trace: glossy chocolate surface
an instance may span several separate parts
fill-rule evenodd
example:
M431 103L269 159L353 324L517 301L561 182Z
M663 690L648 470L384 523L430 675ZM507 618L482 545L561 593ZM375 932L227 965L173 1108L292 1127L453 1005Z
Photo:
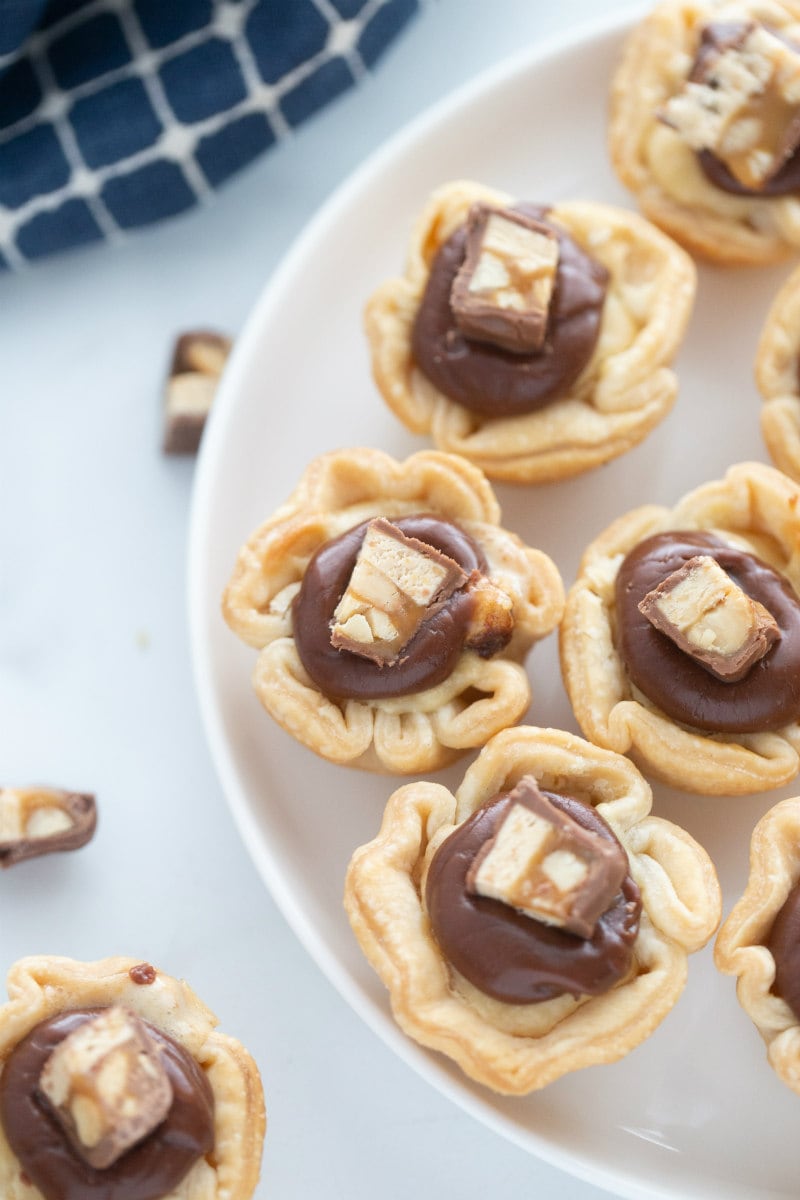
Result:
M765 944L775 958L776 974L772 990L786 1002L800 1022L800 882L793 888L777 915Z
M600 919L591 939L585 939L521 914L500 901L471 893L465 880L473 860L501 822L511 802L509 792L487 801L445 840L434 855L428 871L425 899L434 934L445 958L478 989L491 997L510 1004L537 1003L563 994L594 995L605 993L630 971L642 903L637 885L628 874L614 903ZM542 794L585 828L616 841L615 835L594 808L574 798L546 792Z
M159 1200L173 1190L198 1158L214 1149L214 1107L212 1091L200 1067L184 1048L147 1021L147 1030L160 1047L174 1097L169 1114L156 1130L107 1169L93 1169L71 1148L49 1106L37 1093L38 1078L50 1053L60 1041L99 1010L79 1009L64 1012L37 1025L11 1053L0 1075L0 1119L8 1141L25 1174L47 1200Z
M756 556L734 548L713 535L692 531L671 531L644 540L627 555L619 570L616 582L616 644L627 673L634 685L673 720L710 732L739 733L778 729L800 718L800 602L787 580ZM671 573L697 554L711 554L741 589L768 609L780 628L782 638L738 682L723 682L678 648L669 638L656 630L638 609L639 601Z
M469 591L458 590L428 618L402 651L397 662L387 665L377 663L344 649L335 649L330 642L332 617L348 582L369 522L364 522L322 546L309 563L293 607L293 630L298 654L308 674L326 696L367 700L412 694L437 685L449 676L461 654L473 605ZM469 576L474 571L485 571L486 563L478 546L458 525L425 513L392 521L404 534L429 544L457 562Z
M457 328L450 306L451 286L465 258L467 239L465 226L460 228L441 247L431 267L428 283L412 331L412 354L420 370L442 393L471 411L490 416L508 416L534 411L565 393L590 360L599 335L608 276L606 268L586 254L564 231L553 225L559 240L559 263L544 348L537 353L524 355L466 338ZM520 204L517 210L546 224L546 209Z

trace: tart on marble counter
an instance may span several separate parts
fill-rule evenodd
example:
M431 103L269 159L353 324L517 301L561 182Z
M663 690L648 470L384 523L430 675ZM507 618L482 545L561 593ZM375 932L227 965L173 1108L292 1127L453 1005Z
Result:
M7 979L9 1001L0 1008L0 1194L7 1200L89 1200L119 1194L129 1200L250 1200L258 1181L265 1124L263 1093L257 1067L240 1042L215 1030L216 1019L187 985L133 958L115 957L87 964L55 955L24 958L13 965Z
M259 653L253 677L256 694L270 715L297 740L331 762L380 771L412 773L438 769L520 719L530 702L530 686L522 661L533 643L555 629L563 610L563 587L556 567L544 553L526 546L501 526L498 501L482 473L462 458L433 451L419 452L401 463L370 447L325 453L310 464L292 495L242 546L222 604L228 626Z
M676 1003L687 978L687 955L705 945L720 920L720 894L714 867L703 850L682 828L650 815L651 789L630 761L566 732L522 726L496 735L468 769L456 794L433 782L410 782L390 796L378 837L354 853L346 877L345 908L360 946L389 991L393 1015L409 1037L450 1057L472 1078L501 1093L520 1095L541 1088L575 1069L618 1060L649 1036Z
M783 1082L800 1094L800 960L798 956L800 917L800 796L781 801L764 815L754 829L750 846L750 870L746 889L720 928L715 947L715 963L722 972L736 977L737 998L766 1044L768 1061Z
M634 193L644 214L694 253L723 264L758 265L778 261L800 249L800 4L795 0L665 0L643 19L629 36L612 84L609 139L611 160L622 182Z
M535 207L476 182L456 181L435 190L415 225L404 275L383 282L366 304L365 323L375 380L386 403L412 432L428 434L439 449L461 454L494 479L520 483L540 483L572 476L612 459L638 444L669 412L677 391L677 378L669 366L680 345L695 295L695 270L690 258L669 238L636 214L596 203L574 202Z
M745 794L777 787L797 776L800 759L800 488L778 470L756 462L732 466L722 480L706 483L688 494L673 508L647 505L618 518L590 544L583 556L577 580L569 592L560 634L561 670L574 713L584 734L597 744L631 756L643 770L687 791L708 794Z

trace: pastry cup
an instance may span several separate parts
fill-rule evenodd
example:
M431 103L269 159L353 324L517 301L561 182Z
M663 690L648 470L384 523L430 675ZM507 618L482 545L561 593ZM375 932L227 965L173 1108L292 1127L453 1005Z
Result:
M712 20L758 19L800 43L800 2L788 0L667 0L655 8L630 34L611 86L609 147L612 163L622 182L634 193L644 214L694 253L721 264L758 265L782 260L800 247L800 196L752 197L729 194L706 180L693 150L655 115L662 105L683 86L697 48L702 27Z
M532 644L555 628L563 611L563 587L556 567L544 553L528 547L500 526L500 509L482 472L457 456L428 451L399 462L372 448L327 453L311 463L290 499L254 533L241 550L223 601L223 613L231 629L260 652L253 675L256 695L273 718L296 739L329 761L379 771L413 773L438 769L520 719L530 702L530 686L521 662ZM391 519L425 511L455 522L478 543L487 561L489 576L513 601L514 633L507 647L488 661L470 650L463 650L451 675L438 685L409 696L369 701L332 699L322 693L303 668L293 639L291 601L315 552L322 544L377 514Z
M404 275L382 284L366 304L365 321L375 381L386 403L412 432L430 435L438 448L463 455L492 478L518 483L541 483L573 476L608 461L637 445L669 412L677 392L677 379L668 366L680 346L695 292L695 268L683 251L646 221L632 213L604 205L582 202L554 204L547 215L611 272L598 343L587 365L567 392L532 413L496 418L474 413L444 395L417 369L411 354L411 331L433 260L440 247L465 220L473 202L508 205L513 197L476 183L461 181L442 186L433 194L415 227Z
M117 956L88 964L63 957L38 956L21 959L11 967L7 978L8 1002L0 1008L0 1068L13 1049L37 1024L69 1009L122 1005L170 1036L194 1057L211 1087L215 1103L215 1143L213 1156L198 1158L168 1200L250 1200L258 1181L266 1119L260 1076L254 1061L238 1041L215 1030L216 1019L185 983L158 972L152 984L136 984L128 974L141 960ZM0 1194L4 1200L41 1200L41 1193L26 1178L0 1127Z
M800 267L790 275L776 296L767 316L758 345L755 366L756 382L764 402L761 412L761 430L770 456L777 467L795 480L800 480Z
M775 977L775 959L764 943L778 913L800 877L800 796L782 801L769 810L755 826L750 845L750 872L745 892L735 905L719 931L715 947L715 962L720 971L735 976L738 999L766 1044L768 1061L783 1082L800 1095L800 1022L788 1004L771 990Z
M647 783L627 759L591 745L577 736L557 730L522 727L496 735L469 768L455 795L433 782L413 782L397 790L388 801L379 835L354 853L346 877L344 906L363 952L388 989L394 1018L409 1037L452 1058L468 1076L500 1093L521 1095L543 1087L571 1071L621 1058L652 1033L674 1005L685 985L688 954L702 947L718 927L721 895L713 865L703 849L682 829L650 814L652 795ZM630 872L642 892L643 908L630 976L601 996L577 998L567 995L534 1004L508 1004L485 996L447 964L433 936L424 901L425 877L433 853L446 837L488 799L512 788L526 774L534 775L540 787L574 796L593 804L619 838L629 857Z
M800 768L800 723L794 722L776 731L739 734L705 733L672 720L632 686L614 642L616 574L623 559L632 548L649 536L669 530L707 530L761 558L787 579L800 596L800 489L781 472L760 463L743 463L730 468L722 480L708 483L687 494L674 508L644 506L617 519L584 552L577 581L569 591L560 636L561 672L576 718L584 734L597 744L630 756L643 770L687 791L708 794L746 794L770 789L792 780Z

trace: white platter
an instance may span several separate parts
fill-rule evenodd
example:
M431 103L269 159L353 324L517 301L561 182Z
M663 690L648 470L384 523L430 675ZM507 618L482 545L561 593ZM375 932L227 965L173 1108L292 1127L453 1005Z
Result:
M196 481L190 545L190 615L197 686L211 752L238 828L268 888L307 950L355 1010L411 1066L474 1117L536 1155L623 1197L699 1197L703 1200L766 1200L797 1195L796 1132L800 1101L772 1075L758 1037L737 1004L732 980L716 975L709 947L691 960L687 992L655 1035L621 1063L577 1073L526 1099L503 1099L473 1085L445 1060L408 1042L391 1020L385 992L361 956L341 907L342 878L352 849L374 836L393 781L327 765L290 740L262 711L249 687L254 654L239 644L218 615L220 596L241 541L289 494L311 456L338 446L378 445L399 458L426 444L406 433L384 407L372 384L361 326L362 302L378 282L401 269L411 223L431 189L452 178L474 178L538 203L580 197L632 206L608 167L605 146L605 97L626 25L617 18L516 57L451 97L390 143L333 196L292 249L260 299L234 352L204 440ZM619 513L644 502L672 503L689 488L721 474L730 462L766 458L758 427L759 400L752 382L752 360L763 317L785 270L726 272L703 268L693 323L678 362L682 390L671 417L637 450L598 471L564 484L535 489L497 488L507 525L554 557L569 585L583 546ZM744 887L750 831L761 813L793 788L750 799L694 798L656 786L655 811L683 824L706 846L718 866L727 910ZM535 693L528 720L576 730L558 673L555 637L536 647L528 663ZM454 788L464 765L437 776Z

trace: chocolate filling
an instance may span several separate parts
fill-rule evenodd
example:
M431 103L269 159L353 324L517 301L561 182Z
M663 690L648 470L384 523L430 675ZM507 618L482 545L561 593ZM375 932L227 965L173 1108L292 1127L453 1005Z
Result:
M563 994L596 995L606 992L630 971L641 909L640 890L628 874L615 901L598 922L593 937L587 940L522 914L499 901L469 892L465 878L475 857L487 841L493 837L511 802L507 792L486 802L440 845L429 866L425 898L433 933L446 959L470 982L487 996L512 1004L537 1003ZM583 827L615 841L615 835L593 807L574 798L545 792L547 799L574 818Z
M800 190L800 150L793 153L780 169L759 188L749 188L735 177L722 160L709 150L700 150L696 156L702 171L710 183L721 190L734 195L758 197L772 197L791 194ZM752 21L711 23L703 29L699 46L689 78L693 81L702 80L710 60L729 47L737 45L752 26ZM796 50L796 44L787 38L782 39ZM770 30L778 37L782 36L778 30Z
M775 960L776 970L775 979L772 990L789 1005L796 1017L800 1020L800 882L794 887L776 916L766 941L766 945Z
M670 718L705 731L725 733L755 732L781 728L800 717L800 602L786 579L754 555L734 548L713 535L689 531L673 531L648 538L633 549L622 562L616 581L616 645L632 683ZM640 600L669 574L699 553L712 555L738 586L768 609L780 628L782 638L737 682L724 682L716 678L653 627L637 607Z
M559 263L544 348L535 354L520 354L464 337L455 324L450 305L450 289L466 255L466 230L462 226L447 240L436 255L412 331L412 355L420 370L442 393L471 411L495 417L529 413L564 394L588 363L598 340L608 277L606 268L586 254L569 235L552 223L559 240ZM549 225L544 216L546 209L520 204L516 209Z
M391 666L377 663L344 649L335 649L330 642L332 617L348 582L369 522L364 522L323 545L311 559L293 605L293 626L296 649L307 673L326 696L369 700L413 694L434 686L446 679L451 673L462 650L473 604L469 590L460 589L428 618ZM455 560L469 575L474 571L484 572L487 565L478 546L459 526L431 515L414 515L392 521L405 534L428 544Z
M50 1109L37 1095L37 1084L44 1064L53 1049L76 1028L91 1018L98 1009L78 1009L67 1011L40 1023L16 1046L5 1063L0 1076L0 1121L12 1150L29 1180L38 1188L46 1200L159 1200L172 1191L199 1157L212 1151L214 1144L214 1105L212 1091L200 1067L185 1049L147 1021L147 1030L162 1050L162 1060L173 1090L173 1104L166 1118L150 1136L122 1156L113 1166L100 1170L92 1168L71 1148Z

